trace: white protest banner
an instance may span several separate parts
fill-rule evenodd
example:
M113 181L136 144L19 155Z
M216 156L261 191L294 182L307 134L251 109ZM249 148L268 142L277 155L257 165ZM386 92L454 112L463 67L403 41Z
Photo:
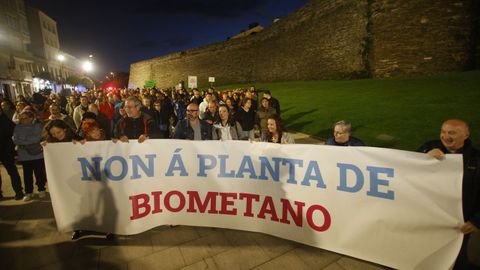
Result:
M197 76L188 76L188 88L192 89L193 88L197 88Z
M208 77L208 81L211 83L215 82L215 77Z
M208 141L148 140L143 143L88 142L84 145L68 143L48 144L45 148L45 160L53 207L58 229L63 232L79 229L126 234L137 234L161 225L172 224L219 227L261 232L400 269L447 269L454 261L461 245L462 235L457 228L462 222L461 190L462 184L462 155L447 155L445 160L439 161L425 154L397 150L365 147L339 147L316 145L292 145L239 141Z

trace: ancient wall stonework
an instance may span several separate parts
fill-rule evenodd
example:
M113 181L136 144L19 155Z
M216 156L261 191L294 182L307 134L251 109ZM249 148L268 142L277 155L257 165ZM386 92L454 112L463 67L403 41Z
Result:
M371 29L373 38L370 61L373 75L377 77L385 77L409 74L433 74L441 72L463 70L467 69L472 56L469 52L470 38L472 27L471 22L473 1L431 1L403 0L401 1L375 1L372 5Z
M468 69L471 62L478 58L473 52L478 51L477 44L472 51L472 38L475 29L473 6L474 0L443 0L435 1L413 0L313 0L301 8L258 34L243 38L235 39L139 62L131 64L129 87L142 87L147 80L157 80L159 87L168 87L186 79L188 75L197 75L200 86L206 86L208 76L215 76L217 85L238 83L298 80L341 79L372 77L384 77L414 74L428 74L454 70Z

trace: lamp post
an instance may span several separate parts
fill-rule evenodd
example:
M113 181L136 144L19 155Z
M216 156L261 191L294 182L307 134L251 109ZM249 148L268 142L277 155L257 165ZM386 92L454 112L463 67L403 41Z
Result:
M91 72L93 69L93 65L91 61L89 60L85 61L82 65L82 69L87 73ZM95 88L95 84L92 79L93 85L94 90ZM90 54L89 58L92 58Z
M64 74L63 67L63 63L65 60L65 56L61 54L58 54L57 57L57 59L60 63L60 75L61 91L63 94L64 90L64 80L63 76Z

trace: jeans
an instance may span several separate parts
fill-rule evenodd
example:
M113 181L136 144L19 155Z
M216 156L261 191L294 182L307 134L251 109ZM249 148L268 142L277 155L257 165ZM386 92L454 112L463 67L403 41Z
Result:
M38 191L45 191L46 177L46 171L44 161L44 159L36 159L38 160L22 161L23 169L23 173L25 188L25 193L33 193L33 174L35 174L36 183Z

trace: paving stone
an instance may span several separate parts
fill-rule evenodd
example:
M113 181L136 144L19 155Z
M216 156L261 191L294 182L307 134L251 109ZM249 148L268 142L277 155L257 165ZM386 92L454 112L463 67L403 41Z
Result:
M259 270L269 270L286 269L307 270L312 269L312 267L308 265L298 257L295 253L296 252L290 251L292 252L288 252L254 268L254 269Z
M337 263L347 270L355 270L359 269L366 270L378 270L389 269L384 267L360 260L352 258L346 257L342 257L341 259L337 261Z
M187 266L183 268L180 269L183 270L207 270L205 269L211 270L215 270L219 269L216 264L213 258L205 258L198 262Z
M153 232L151 232L152 236L151 238L154 252L164 249L179 245L193 240L200 238L200 236L196 230L192 227L184 226L176 226L171 228Z
M147 234L143 236L132 236L131 238L121 239L114 246L110 246L106 247L100 249L100 263L105 263L108 265L122 265L127 263L137 258L145 256L153 253L152 244L150 238L150 234Z
M201 237L207 236L213 234L217 234L223 230L223 229L216 228L210 227L198 227L192 226L192 228L194 228Z
M293 249L299 245L297 243L272 236L260 233L256 233L252 235L252 236L257 243L270 258L274 258L283 254Z
M261 248L256 245L246 246L238 247L231 249L227 251L214 256L213 258L218 268L223 269L250 269L260 265L270 260L270 258Z
M308 265L313 268L321 268L325 267L342 257L341 255L321 249L303 245L301 245L296 249L292 251L303 261Z
M225 236L228 240L231 245L232 243L232 247L235 246L243 246L256 245L257 243L254 238L254 233L249 232L245 231L236 230L224 229L223 232Z
M321 269L325 270L345 270L341 265L336 262L334 263L333 263L324 268Z
M153 269L151 270L161 269L163 270L178 269L186 265L183 259L179 247L172 247L152 254L147 256L136 259L128 263L128 270L146 270Z
M210 257L227 250L231 248L228 242L223 233L217 231L216 233L212 234L181 245L180 250L187 266L197 262L205 258Z
M39 268L38 270L62 270L66 269L73 270L93 269L97 269L99 256L99 250L82 248L84 249L77 249L73 256L68 257L56 262L56 263L44 266Z

